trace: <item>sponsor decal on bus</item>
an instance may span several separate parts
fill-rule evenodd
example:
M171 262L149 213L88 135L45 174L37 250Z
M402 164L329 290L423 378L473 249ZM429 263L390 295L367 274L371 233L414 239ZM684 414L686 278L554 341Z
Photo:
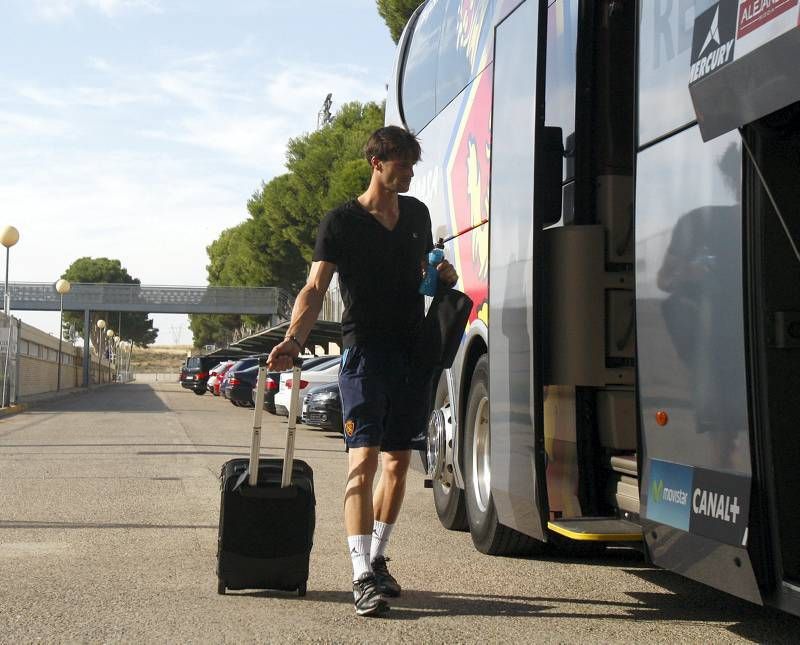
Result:
M747 533L750 479L746 477L652 459L650 463L650 475L647 490L647 503L645 517L653 521L732 545L745 545Z
M698 534L733 545L745 545L749 506L750 478L704 469L695 469L691 500L691 511L690 532Z
M460 122L449 151L446 177L451 224L453 231L463 230L489 218L489 197L491 150L491 128L492 78L491 70L486 69L472 84L466 95ZM469 319L469 325L477 318L488 324L488 291L489 227L485 225L477 228L469 234L461 236L454 241L456 254L456 266L464 290L475 303Z
M737 0L720 0L719 3L697 17L694 24L690 70L690 84L699 81L707 75L730 63L734 57L737 14Z
M737 28L737 38L740 38L757 29L798 4L798 0L742 0L739 9Z
M646 517L654 521L688 531L690 523L690 495L692 490L693 468L683 465L654 459L650 461L650 474L647 499Z

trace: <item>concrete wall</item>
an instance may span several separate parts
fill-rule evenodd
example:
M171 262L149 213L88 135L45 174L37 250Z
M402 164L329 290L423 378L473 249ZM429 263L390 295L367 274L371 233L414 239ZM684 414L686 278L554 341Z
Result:
M59 339L27 324L21 322L18 346L18 399L24 401L26 397L47 392L56 391L58 378L58 353ZM62 342L61 389L69 389L82 386L82 349L74 347L69 342ZM100 370L96 356L92 356L91 367L91 382L95 384L101 382L109 382L112 376L108 361L104 361Z

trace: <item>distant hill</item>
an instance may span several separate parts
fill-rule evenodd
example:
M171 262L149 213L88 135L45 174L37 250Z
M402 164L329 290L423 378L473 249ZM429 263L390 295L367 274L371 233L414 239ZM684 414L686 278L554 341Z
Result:
M178 373L183 362L187 355L197 351L190 345L151 345L148 349L134 348L131 360L131 370L135 373Z

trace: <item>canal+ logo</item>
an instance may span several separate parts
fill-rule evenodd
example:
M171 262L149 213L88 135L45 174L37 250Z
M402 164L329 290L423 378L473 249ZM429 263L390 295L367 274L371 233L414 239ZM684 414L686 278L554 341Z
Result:
M733 61L734 52L738 2L734 0L721 0L717 4L697 17L694 25L689 83L693 83L703 78L710 73Z

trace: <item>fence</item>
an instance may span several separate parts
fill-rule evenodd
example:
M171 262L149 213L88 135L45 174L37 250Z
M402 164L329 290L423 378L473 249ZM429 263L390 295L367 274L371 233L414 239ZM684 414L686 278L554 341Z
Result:
M0 371L1 377L0 384L2 390L0 397L4 406L16 403L18 396L18 366L17 362L19 330L19 322L14 318L0 314Z
M137 372L133 376L137 383L140 382L145 382L149 383L154 382L165 382L178 383L180 374L176 372L172 373Z
M328 321L341 322L342 315L344 306L341 295L341 290L338 279L338 272L333 277L324 298L322 308L318 317L319 320Z

